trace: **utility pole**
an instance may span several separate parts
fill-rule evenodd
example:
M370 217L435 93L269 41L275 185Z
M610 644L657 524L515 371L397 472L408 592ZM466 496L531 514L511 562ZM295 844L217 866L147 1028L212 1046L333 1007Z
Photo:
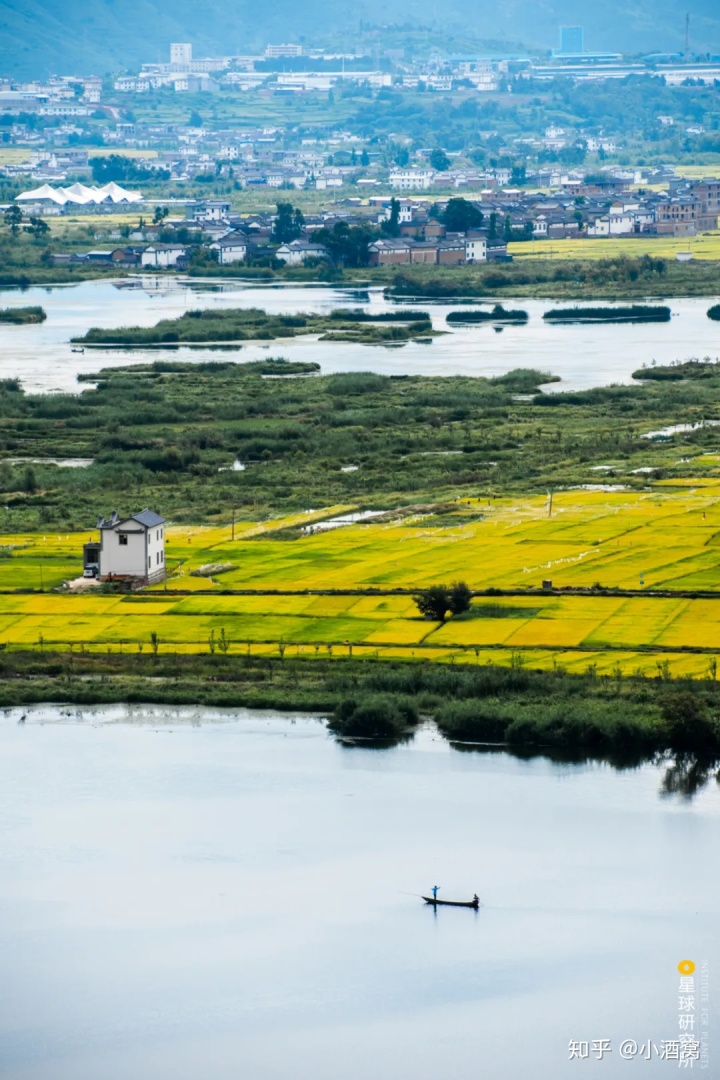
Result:
M233 504L232 511L232 519L231 536L231 540L235 540L235 507Z
M685 23L685 43L684 58L686 62L689 60L689 37L690 19L690 15L691 14L687 13Z
M552 517L553 501L553 491L549 489L548 494L549 498L548 511L548 517L550 518Z

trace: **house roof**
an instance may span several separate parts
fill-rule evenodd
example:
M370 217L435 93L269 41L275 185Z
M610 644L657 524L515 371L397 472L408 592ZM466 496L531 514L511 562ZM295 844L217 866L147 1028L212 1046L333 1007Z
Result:
M326 249L323 245L311 243L303 240L294 240L289 243L281 245L278 249L278 251L290 251L294 252L303 251L307 252L309 251L326 252Z
M134 521L148 529L158 526L164 523L166 519L152 510L146 509L136 514L121 518L114 510L109 519L100 518L98 524L98 529L114 529L129 522Z
M219 247L246 247L248 242L247 236L243 233L239 234L225 235L220 237L209 246L214 248Z
M132 519L138 522L148 528L151 528L162 524L166 521L162 516L147 508L138 514L132 515Z

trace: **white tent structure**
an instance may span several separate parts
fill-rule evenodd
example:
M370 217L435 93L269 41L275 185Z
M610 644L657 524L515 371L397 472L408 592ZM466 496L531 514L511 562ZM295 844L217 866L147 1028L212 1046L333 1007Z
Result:
M73 202L81 205L95 202L94 193L96 189L90 188L78 182L77 182L70 187L62 189L64 195L67 201Z
M16 197L16 202L40 203L53 203L60 206L65 205L67 199L63 193L52 188L47 183L40 187L31 191L22 193Z
M54 205L62 208L69 204L78 206L132 204L144 201L141 193L128 191L111 182L101 187L88 187L78 182L67 188L53 188L47 183L36 189L22 193L14 200L19 203Z
M118 186L115 182L111 182L96 190L98 194L102 194L104 203L108 201L115 203L135 203L143 200L143 196L137 192L131 192Z

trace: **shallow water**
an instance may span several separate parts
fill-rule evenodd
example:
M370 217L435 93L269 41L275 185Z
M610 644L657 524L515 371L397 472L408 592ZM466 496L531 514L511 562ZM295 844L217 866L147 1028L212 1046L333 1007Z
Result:
M632 371L655 360L659 364L695 357L720 356L720 329L705 314L713 299L669 299L673 315L670 323L567 325L543 323L542 312L559 305L557 301L503 300L507 306L520 305L531 314L528 325L505 326L499 334L490 326L458 326L427 344L408 342L402 348L320 342L314 336L221 350L152 348L139 350L87 349L82 354L71 352L70 337L83 335L90 327L149 326L197 307L258 307L278 313L326 312L338 307L361 307L378 312L396 306L383 299L381 288L363 292L328 286L270 286L145 276L142 289L119 289L104 280L75 285L0 291L0 306L41 304L49 316L44 324L25 326L0 325L0 377L19 376L29 391L77 390L77 373L91 374L102 367L151 362L156 359L205 360L209 358L245 361L279 354L289 359L319 362L324 373L364 370L385 374L499 375L517 367L533 367L552 372L564 380L553 389L576 389L630 380ZM409 300L400 305L429 310L436 330L449 331L444 317L459 304L431 304Z
M458 753L427 727L409 744L386 751L341 748L318 721L239 711L155 708L81 710L41 707L7 713L0 723L0 1075L15 1080L238 1080L351 1080L448 1077L562 1078L664 1074L678 1062L621 1060L619 1041L678 1038L678 961L708 963L711 988L719 970L717 837L720 801L715 781L690 802L658 796L663 770L652 765L621 773L605 765L555 765L543 759L520 761L506 754ZM481 911L426 908L418 896L435 883L444 897L482 896ZM610 1039L613 1050L602 1062L568 1061L568 1040ZM709 1032L711 1076L719 1037L716 1024Z

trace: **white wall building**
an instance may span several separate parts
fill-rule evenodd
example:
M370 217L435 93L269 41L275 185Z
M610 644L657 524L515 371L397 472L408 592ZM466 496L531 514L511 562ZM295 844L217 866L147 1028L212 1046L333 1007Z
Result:
M122 519L114 512L108 521L101 517L98 524L100 532L99 559L99 576L101 580L119 577L129 577L152 583L163 579L165 575L165 519L153 511L147 509L139 513Z
M181 64L183 65L192 63L192 45L189 43L171 43L170 48L170 64Z
M487 260L487 238L472 238L465 241L465 260L469 263L473 263Z
M597 152L601 150L606 153L615 154L617 150L617 144L615 139L602 137L587 137L586 142L588 151L593 152Z
M310 243L303 240L295 240L287 244L281 245L276 252L276 258L288 265L301 265L309 259L317 259L326 260L329 256L327 249L322 245Z
M433 172L430 170L423 171L405 170L395 170L390 173L389 178L389 183L390 187L396 190L426 190L430 188L433 180Z
M217 251L219 264L223 265L245 260L247 253L247 237L244 233L232 234L232 233L221 237L210 245L210 250Z
M637 204L623 205L614 203L607 214L597 218L593 223L588 225L587 235L591 237L618 236L641 233L643 226L654 223L654 215L652 211Z
M166 267L175 266L180 258L186 254L186 250L184 246L180 244L156 244L146 248L141 257L141 266Z
M267 45L265 52L265 57L270 58L297 57L302 55L303 50L302 45L294 44L281 44L277 45Z

